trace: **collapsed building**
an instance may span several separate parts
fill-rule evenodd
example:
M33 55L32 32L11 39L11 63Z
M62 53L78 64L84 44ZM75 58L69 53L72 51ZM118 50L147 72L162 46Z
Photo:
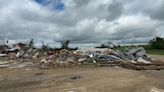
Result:
M147 70L154 69L159 70L164 68L164 62L157 60L155 60L147 56L145 49L141 47L134 47L120 48L114 45L113 43L109 42L108 44L108 48L91 48L79 49L74 51L70 51L65 49L60 51L56 51L40 52L35 49L29 47L24 44L20 43L13 45L13 48L11 49L7 49L7 52L5 53L0 54L0 67L3 68L15 68L24 67L28 65L34 65L42 67L52 66L75 65L81 65L87 63L94 63L101 66L116 66L133 69L138 70ZM16 61L17 65L12 63L15 63ZM111 49L111 48L115 48L116 49ZM12 54L10 53L8 52L12 52ZM113 45L112 47L110 46Z

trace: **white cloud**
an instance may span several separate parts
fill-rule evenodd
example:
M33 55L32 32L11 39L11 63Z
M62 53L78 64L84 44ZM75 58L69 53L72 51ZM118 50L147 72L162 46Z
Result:
M96 0L86 0L88 1L80 0L60 0L64 5L64 10L56 10L51 8L53 2L50 4L51 6L45 6L36 2L33 0L0 0L0 27L1 29L0 40L7 39L11 42L9 42L10 45L18 42L26 42L31 39L35 39L36 46L40 47L42 45L42 41L47 44L48 42L50 46L60 47L60 42L66 40L70 40L71 42L70 47L87 47L91 46L92 47L98 45L102 43L106 43L109 41L116 43L121 43L122 39L127 44L137 44L146 43L155 36L159 36L163 37L164 35L163 28L164 30L163 19L163 1L161 0L156 1L152 0L134 0L127 2L127 0L117 0L119 1L111 0L102 0L104 1Z

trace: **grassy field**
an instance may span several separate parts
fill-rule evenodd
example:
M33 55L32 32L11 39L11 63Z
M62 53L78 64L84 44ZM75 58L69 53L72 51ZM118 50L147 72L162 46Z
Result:
M164 50L147 50L146 53L149 54L153 54L160 55L164 55Z
M164 49L161 50L153 49L150 48L150 45L139 45L139 47L143 47L145 49L147 54L151 54L160 55L164 55ZM130 47L128 46L123 46L121 47L124 51L124 49ZM134 47L132 48L137 47L135 45L133 46L129 46L132 47ZM118 50L114 48L113 50Z

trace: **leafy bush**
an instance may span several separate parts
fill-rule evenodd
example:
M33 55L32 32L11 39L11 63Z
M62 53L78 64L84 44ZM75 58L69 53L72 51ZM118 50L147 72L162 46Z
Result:
M150 44L151 49L164 49L164 39L159 37L157 37L155 38L151 40L150 40L149 44Z

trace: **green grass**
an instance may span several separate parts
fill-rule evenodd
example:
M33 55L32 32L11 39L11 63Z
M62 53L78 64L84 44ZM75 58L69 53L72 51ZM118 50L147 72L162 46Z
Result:
M164 49L161 50L153 49L150 48L150 45L139 45L139 47L143 47L146 51L147 54L153 54L160 55L164 55ZM126 48L130 46L122 46L121 49L125 49ZM136 47L138 45L135 45L131 47ZM114 51L118 50L114 48L113 50L116 50Z
M154 50L147 50L146 53L149 54L153 54L160 55L164 55L164 50L156 50L152 49Z

